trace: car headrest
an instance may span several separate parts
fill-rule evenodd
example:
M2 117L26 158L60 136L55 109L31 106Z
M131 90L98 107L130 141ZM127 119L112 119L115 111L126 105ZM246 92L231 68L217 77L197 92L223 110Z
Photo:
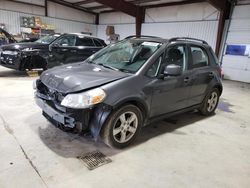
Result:
M151 54L151 49L147 47L143 47L141 50L141 52L139 54L139 58L144 60L149 58Z
M203 58L202 57L202 52L197 50L193 51L192 50L192 55L194 63L195 62L201 62Z
M168 52L168 58L169 60L175 62L173 61L177 61L181 59L182 59L183 55L181 51L178 49L170 49Z

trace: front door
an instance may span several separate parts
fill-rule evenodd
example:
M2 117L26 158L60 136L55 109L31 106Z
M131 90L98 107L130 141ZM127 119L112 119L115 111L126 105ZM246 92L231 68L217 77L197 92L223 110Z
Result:
M166 55L161 64L160 73L164 72L163 71L165 66L171 64L175 64L181 66L183 70L182 74L178 76L173 76L165 77L164 79L160 78L154 78L150 84L153 90L152 96L151 111L150 116L153 117L176 111L188 107L188 97L191 86L190 81L191 72L187 70L187 61L188 57L187 48L185 44L176 44L167 48Z
M49 59L48 64L48 68L61 65L68 63L69 63L69 57L74 56L75 54L75 48L76 36L74 35L66 35L61 37L57 40L51 45L51 50Z

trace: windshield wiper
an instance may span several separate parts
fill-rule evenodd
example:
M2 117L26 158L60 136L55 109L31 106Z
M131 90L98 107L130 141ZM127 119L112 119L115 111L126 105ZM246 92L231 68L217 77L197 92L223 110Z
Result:
M126 73L131 73L133 74L136 73L127 69L119 68L121 69L117 69L120 71Z
M106 68L111 69L117 71L119 71L119 69L113 67L108 65L102 64L104 63L100 63L96 65L100 65Z

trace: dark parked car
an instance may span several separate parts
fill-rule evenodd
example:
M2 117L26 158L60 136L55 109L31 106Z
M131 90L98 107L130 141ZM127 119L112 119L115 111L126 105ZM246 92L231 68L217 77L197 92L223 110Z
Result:
M90 131L94 138L101 137L106 144L113 147L121 148L130 144L138 135L142 126L147 125L154 121L162 119L176 114L198 109L202 114L207 115L213 114L217 106L222 91L221 74L221 70L216 57L212 49L206 42L195 39L185 38L174 38L169 40L153 37L143 37L137 38L132 36L124 40L109 46L90 57L85 62L67 65L46 71L34 83L36 102L43 110L43 115L54 124L65 130L73 130L81 132Z
M65 34L61 35L57 34L46 36L32 43L28 42L15 44L5 45L1 47L0 56L0 64L6 67L22 71L28 69L47 69L56 66L64 64L82 61L84 60L102 48L106 46L105 42L102 40L94 37L88 36L81 34Z

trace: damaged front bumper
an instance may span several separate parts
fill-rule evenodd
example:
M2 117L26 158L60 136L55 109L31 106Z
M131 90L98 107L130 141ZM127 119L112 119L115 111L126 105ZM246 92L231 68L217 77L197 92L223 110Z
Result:
M54 121L64 125L65 126L70 128L74 128L76 120L72 117L68 116L68 115L58 111L54 109L46 103L46 101L41 99L37 97L35 97L36 104L43 110L44 117L45 115L47 119L48 118L49 118Z
M37 105L42 109L44 117L50 121L53 124L57 126L62 126L68 128L79 130L85 132L90 131L93 137L94 137L96 141L98 137L102 127L110 113L111 113L112 109L110 106L104 104L100 104L91 109L69 109L56 106L50 103L52 101L48 101L38 97L36 93L35 100Z

